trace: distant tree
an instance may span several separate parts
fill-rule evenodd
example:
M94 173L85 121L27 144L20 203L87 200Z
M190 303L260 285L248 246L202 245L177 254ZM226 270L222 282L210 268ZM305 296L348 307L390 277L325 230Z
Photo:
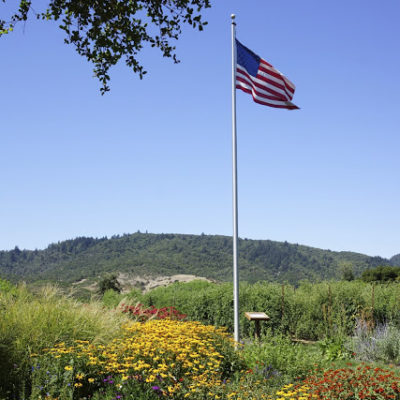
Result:
M400 267L384 266L378 266L378 267L364 271L361 276L361 279L366 282L384 282L397 281L400 276Z
M21 251L18 247L16 245L14 249L10 251L10 256L11 262L17 262L21 253Z
M117 292L120 293L122 289L120 284L118 280L117 279L117 275L115 274L105 275L99 282L98 285L98 290L99 294L104 295L104 293L108 290L112 290Z
M345 281L352 281L355 279L354 270L354 269L351 263L349 262L342 262L340 271L341 273L341 279Z
M137 55L146 43L160 49L164 57L171 57L175 63L179 63L175 51L175 46L170 45L170 39L177 40L182 32L181 24L188 24L201 31L207 23L203 21L200 12L204 9L210 7L210 0L109 0L105 1L93 0L47 0L47 6L45 10L39 12L35 9L37 1L33 0L19 0L19 7L8 21L0 19L0 36L11 32L17 22L27 20L30 15L42 20L52 20L62 22L59 26L66 34L65 43L74 45L77 52L94 65L94 73L102 85L101 89L102 94L110 90L108 85L110 78L108 74L110 67L118 63L120 59L124 58L126 65L142 78L146 72L138 60ZM4 3L8 0L0 0Z
M349 268L346 268L346 269L342 271L342 280L347 281L352 281L356 278L355 277L353 270Z

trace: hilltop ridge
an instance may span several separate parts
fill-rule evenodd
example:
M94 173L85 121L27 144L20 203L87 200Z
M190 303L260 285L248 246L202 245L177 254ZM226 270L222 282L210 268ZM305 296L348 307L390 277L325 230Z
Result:
M132 234L116 235L109 238L80 237L51 244L45 250L21 250L17 247L10 251L0 251L0 276L15 281L25 280L27 283L41 281L63 282L69 284L84 279L95 279L105 273L114 272L153 276L170 276L176 274L190 274L220 281L228 281L232 279L232 237L217 235L165 234L139 233ZM340 278L342 267L352 268L356 276L366 269L382 265L391 265L399 261L395 256L390 260L379 257L374 257L352 252L338 252L289 243L266 240L239 239L239 255L240 279L252 282L263 280L296 283L304 279L314 281Z

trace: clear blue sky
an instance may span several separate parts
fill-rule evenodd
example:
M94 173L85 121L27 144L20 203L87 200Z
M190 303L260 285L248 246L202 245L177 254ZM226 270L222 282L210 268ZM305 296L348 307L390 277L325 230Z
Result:
M153 49L144 49L140 58L150 73L142 81L122 64L112 70L111 92L102 97L90 65L69 46L63 44L63 33L53 24L32 20L18 26L13 34L0 39L0 185L0 249L23 248L45 248L49 243L79 236L102 236L143 231L158 233L232 234L231 177L231 92L230 13L237 14L237 36L244 44L271 63L296 84L295 103L301 107L300 111L277 110L253 103L251 97L240 90L237 94L239 185L239 237L286 241L334 250L348 250L387 257L400 253L400 150L399 71L400 3L396 0L377 1L341 0L264 1L214 0L212 8L204 14L210 25L202 33L186 28L176 46L182 63L175 65ZM12 0L0 5L0 16L7 16Z

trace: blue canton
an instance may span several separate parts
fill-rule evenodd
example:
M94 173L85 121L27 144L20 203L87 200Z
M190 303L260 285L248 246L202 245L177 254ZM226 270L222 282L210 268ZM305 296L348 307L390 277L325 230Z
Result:
M237 51L237 64L241 66L246 69L249 74L256 77L260 62L260 57L244 46L236 39Z

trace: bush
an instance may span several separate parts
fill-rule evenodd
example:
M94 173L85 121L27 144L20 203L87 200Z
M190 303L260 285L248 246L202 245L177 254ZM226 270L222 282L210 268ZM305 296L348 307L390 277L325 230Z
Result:
M106 291L111 290L112 290L118 293L121 293L122 288L118 280L117 279L117 275L115 274L108 274L101 279L98 284L98 291L100 295L104 295Z
M399 371L388 369L384 369L367 365L360 365L354 368L351 364L344 368L324 370L320 370L310 376L298 384L289 384L277 391L274 395L269 397L270 400L277 399L306 400L304 399L327 400L332 399L355 400L361 400L368 399L381 400L392 399L396 400L400 399L400 388L399 384L400 378Z
M316 365L322 366L326 363L318 347L312 345L297 343L292 343L289 338L279 335L275 335L269 333L263 337L261 342L256 342L246 345L243 350L243 356L248 366L254 370L262 372L264 370L263 374L267 374L271 377L280 377L284 381L289 382L299 378L305 378Z
M381 324L372 329L367 325L364 321L360 320L355 331L355 335L351 340L348 345L356 355L357 359L364 361L368 361L390 363L400 364L400 328L386 324Z
M322 371L311 376L303 381L303 385L310 387L309 394L317 400L321 399L346 399L351 400L374 399L400 399L400 387L399 385L400 375L396 372L366 365L354 368L331 369L326 371Z
M372 269L365 270L361 275L361 279L366 282L381 282L396 281L399 276L400 278L400 267L390 266L379 266Z
M15 294L17 293L17 289L15 285L14 285L8 281L4 280L0 278L0 293L10 293Z
M146 308L143 307L142 304L138 303L134 306L122 303L120 308L121 312L128 314L133 320L140 322L145 322L152 319L160 319L179 320L183 320L186 318L186 314L182 314L173 306L169 307L157 308L153 306Z
M303 282L297 289L289 285L261 282L252 285L245 283L240 284L240 324L242 337L254 335L254 324L244 317L244 311L265 311L271 319L261 327L264 334L269 328L279 334L289 335L301 339L315 340L352 335L358 316L368 313L371 320L375 323L390 321L400 325L400 305L398 301L398 284L373 285L359 281L325 282L314 284ZM231 283L217 284L194 281L189 283L177 283L165 288L157 288L143 295L140 302L147 306L161 307L168 305L174 306L187 315L191 319L214 325L227 327L228 331L233 332L233 287Z
M112 289L107 289L104 293L102 297L102 303L107 307L112 309L117 307L123 298L123 297L124 296Z

